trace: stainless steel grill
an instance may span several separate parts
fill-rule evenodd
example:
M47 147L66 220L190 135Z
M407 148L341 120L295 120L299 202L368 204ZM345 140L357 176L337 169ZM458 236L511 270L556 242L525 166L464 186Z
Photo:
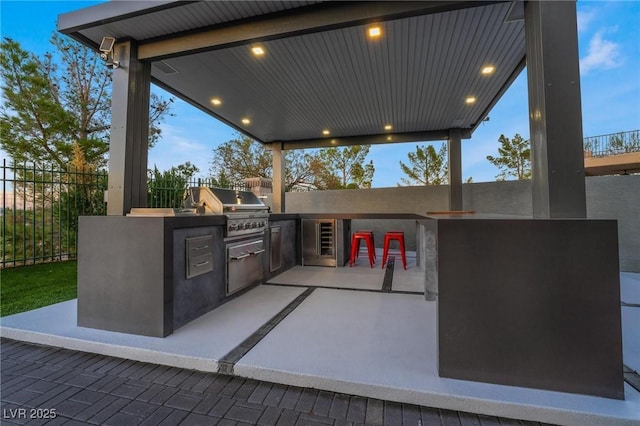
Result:
M185 202L185 209L195 209L197 214L214 214L225 215L227 219L225 233L225 237L232 237L264 233L268 225L268 208L253 192L209 187L191 187L189 191L189 196Z

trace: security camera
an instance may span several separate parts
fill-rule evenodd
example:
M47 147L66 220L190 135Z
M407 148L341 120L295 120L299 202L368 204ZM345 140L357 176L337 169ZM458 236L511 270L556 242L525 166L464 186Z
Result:
M113 68L119 68L119 62L113 59L113 49L115 42L115 37L110 37L104 36L99 48L100 52L100 58L105 62L108 67Z
M107 54L112 53L115 42L115 38L113 37L109 37L105 36L103 38L99 48L100 52L106 53Z

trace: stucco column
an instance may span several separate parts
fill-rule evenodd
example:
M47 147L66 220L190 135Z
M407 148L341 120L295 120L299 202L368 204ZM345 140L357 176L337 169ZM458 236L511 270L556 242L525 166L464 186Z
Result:
M285 161L281 143L276 143L271 144L272 150L273 172L273 212L277 213L281 213L285 212Z
M147 207L147 167L150 84L151 67L149 63L140 62L137 58L137 48L134 43L127 41L114 45L114 59L120 65L113 70L112 107L109 158L108 194L107 215L123 215L129 212L132 207Z
M459 129L449 129L448 148L448 171L449 193L449 210L456 211L463 210L462 191L462 178L461 155L461 133Z
M534 218L586 218L586 206L580 80L577 30L576 1L526 1L525 6L525 22L531 146L533 213Z

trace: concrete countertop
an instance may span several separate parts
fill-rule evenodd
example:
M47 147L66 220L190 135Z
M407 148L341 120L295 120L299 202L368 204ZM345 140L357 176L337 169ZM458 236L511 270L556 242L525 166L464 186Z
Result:
M270 221L293 219L372 219L381 219L385 220L392 219L404 219L413 220L424 219L426 216L410 213L270 213Z
M531 216L517 215L486 213L464 212L441 212L435 213L427 212L422 219L442 220L529 220L533 218Z

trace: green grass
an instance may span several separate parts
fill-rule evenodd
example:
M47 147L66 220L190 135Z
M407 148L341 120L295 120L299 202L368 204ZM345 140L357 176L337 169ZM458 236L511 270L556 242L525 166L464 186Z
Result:
M73 261L68 261L0 269L0 316L5 316L30 310L72 299L77 297L77 263Z

